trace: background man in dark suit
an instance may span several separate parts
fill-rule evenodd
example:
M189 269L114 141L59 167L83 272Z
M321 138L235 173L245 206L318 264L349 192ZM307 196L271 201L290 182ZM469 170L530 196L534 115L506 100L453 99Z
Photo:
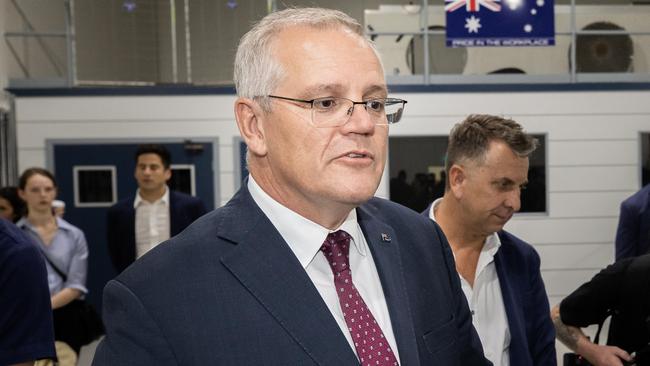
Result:
M616 366L629 365L646 366L650 365L650 254L623 259L605 268L569 295L553 308L551 314L557 333L557 338L572 350L586 359L594 366ZM606 318L611 317L606 345L598 344L597 338L592 342L580 328L595 324L602 325Z
M450 134L446 160L447 183L444 196L436 201L423 213L439 224L448 239L454 254L463 289L473 315L473 322L482 341L486 356L496 365L556 365L554 330L549 314L549 304L540 272L540 259L533 247L502 229L515 212L520 209L520 193L527 180L529 162L528 157L537 146L537 141L523 131L522 127L513 120L487 115L470 115L467 119L453 128Z
M207 212L201 200L183 193L170 190L166 184L171 176L170 162L171 158L170 154L164 146L155 144L147 144L138 146L135 154L136 166L134 175L138 184L138 189L135 196L121 201L109 208L107 215L107 235L109 251L113 265L118 272L122 271L138 258L160 243L179 233L195 220Z
M615 243L616 251L616 261L626 258L639 256L650 252L650 185L647 185L633 195L622 202L620 209L620 214Z
M107 335L95 356L94 365L415 365L486 365L455 271L451 252L436 224L399 205L372 197L377 188L385 165L388 124L400 121L405 101L388 98L384 72L374 47L365 39L359 22L336 10L309 8L285 10L268 15L241 39L235 62L235 79L238 96L234 107L239 130L247 145L250 176L227 205L204 216L179 235L156 248L108 284L103 297Z

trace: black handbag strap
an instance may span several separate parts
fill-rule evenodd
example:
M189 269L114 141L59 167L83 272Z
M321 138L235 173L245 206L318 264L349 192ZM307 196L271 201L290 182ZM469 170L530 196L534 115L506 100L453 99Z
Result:
M606 318L611 315L611 312L608 311L608 313L606 317L604 318L599 322L597 331L595 335L594 342L592 343L596 344L599 344L600 336L601 331Z
M44 258L62 279L64 283L65 282L67 281L67 275L56 266L41 247L40 245L36 245L41 252Z
M48 256L41 246L37 243L33 243L39 250L45 259L55 271L62 279L64 283L67 281L67 274L58 268L52 261ZM22 230L27 231L25 226Z

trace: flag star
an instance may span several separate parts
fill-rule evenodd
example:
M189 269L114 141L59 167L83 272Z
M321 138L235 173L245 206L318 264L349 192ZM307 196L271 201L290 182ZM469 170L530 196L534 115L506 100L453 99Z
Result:
M468 33L478 33L480 28L482 27L480 23L480 18L476 18L473 14L470 18L466 18L466 23L464 27L468 29Z

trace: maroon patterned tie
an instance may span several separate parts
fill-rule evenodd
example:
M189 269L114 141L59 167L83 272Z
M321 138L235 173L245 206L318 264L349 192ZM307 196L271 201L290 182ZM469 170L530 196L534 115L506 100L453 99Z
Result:
M320 250L324 253L334 274L334 281L341 308L362 366L389 366L399 365L381 329L352 282L352 276L349 267L349 250L351 238L347 232L340 230L328 235Z

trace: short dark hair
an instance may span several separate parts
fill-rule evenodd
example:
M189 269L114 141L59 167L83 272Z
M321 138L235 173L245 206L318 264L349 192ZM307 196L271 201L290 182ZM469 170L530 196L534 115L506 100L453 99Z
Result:
M155 154L159 156L165 169L169 169L171 162L171 155L165 146L158 144L143 144L138 146L135 155L135 162L137 163L139 156L145 154Z
M19 186L18 186L20 190L24 190L29 179L30 178L35 175L41 175L46 177L50 179L56 189L57 183L55 178L53 174L49 171L43 168L37 167L32 167L25 170L21 175L19 179Z
M518 157L527 157L538 147L538 140L525 132L521 126L514 120L492 115L480 114L471 114L464 121L454 126L450 133L446 159L445 170L448 172L453 165L464 160L477 160L483 162L491 141L501 141L507 144Z
M12 220L15 224L21 217L25 215L26 211L26 205L24 201L20 197L18 194L18 188L14 186L9 186L0 188L0 198L7 200L12 207L14 214Z

